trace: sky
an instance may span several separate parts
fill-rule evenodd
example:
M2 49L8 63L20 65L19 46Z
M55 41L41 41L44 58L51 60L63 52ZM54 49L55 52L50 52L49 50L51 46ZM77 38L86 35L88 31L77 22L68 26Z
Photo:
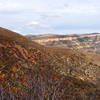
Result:
M0 27L3 27L11 30L25 35L28 34L51 34L74 34L89 33L100 32L100 0L0 0Z

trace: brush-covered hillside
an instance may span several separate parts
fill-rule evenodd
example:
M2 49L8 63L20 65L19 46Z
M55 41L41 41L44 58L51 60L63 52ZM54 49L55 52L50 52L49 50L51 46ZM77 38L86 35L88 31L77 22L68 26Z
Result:
M68 49L52 48L39 45L39 44L27 39L27 38L9 30L2 28L0 28L0 100L100 100L100 56L95 54L91 54L86 52L84 52L77 50Z

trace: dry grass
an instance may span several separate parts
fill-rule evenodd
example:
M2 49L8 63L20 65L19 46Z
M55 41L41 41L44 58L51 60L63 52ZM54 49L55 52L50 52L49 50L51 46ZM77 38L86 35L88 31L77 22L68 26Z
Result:
M0 100L100 100L100 92L99 85L98 85L100 81L99 78L100 73L99 75L100 70L99 63L97 65L97 60L91 58L94 56L80 51L69 49L51 48L42 46L36 43L26 39L26 38L18 34L2 28L0 28Z

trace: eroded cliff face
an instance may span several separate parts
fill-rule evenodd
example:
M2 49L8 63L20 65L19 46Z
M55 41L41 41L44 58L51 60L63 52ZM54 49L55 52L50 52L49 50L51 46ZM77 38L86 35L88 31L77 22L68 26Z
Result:
M41 36L43 35L39 36L27 36L28 38L39 43L43 45L56 47L60 47L65 48L67 47L76 49L83 50L90 52L93 52L99 54L100 52L100 35L99 33L95 33L93 34L89 34L75 35L45 35Z
M48 48L40 45L28 40L24 37L8 30L1 28L0 29L0 100L92 100L90 99L96 100L100 100L100 91L98 83L99 83L99 76L98 72L100 72L99 64L92 59L91 55L86 54L79 51L68 49Z

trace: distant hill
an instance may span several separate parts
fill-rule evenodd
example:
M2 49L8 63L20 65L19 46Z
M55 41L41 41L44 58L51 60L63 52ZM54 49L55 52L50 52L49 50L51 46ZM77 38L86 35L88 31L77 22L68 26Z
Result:
M88 34L74 35L49 35L51 34L45 35L39 35L35 36L33 35L27 36L28 38L39 43L43 45L54 47L58 47L67 48L67 47L75 49L84 50L86 51L95 53L100 54L100 33L92 33Z
M100 100L100 56L95 54L80 51L80 50L65 49L57 48L46 47L27 39L27 38L9 30L2 28L0 28L0 100Z

